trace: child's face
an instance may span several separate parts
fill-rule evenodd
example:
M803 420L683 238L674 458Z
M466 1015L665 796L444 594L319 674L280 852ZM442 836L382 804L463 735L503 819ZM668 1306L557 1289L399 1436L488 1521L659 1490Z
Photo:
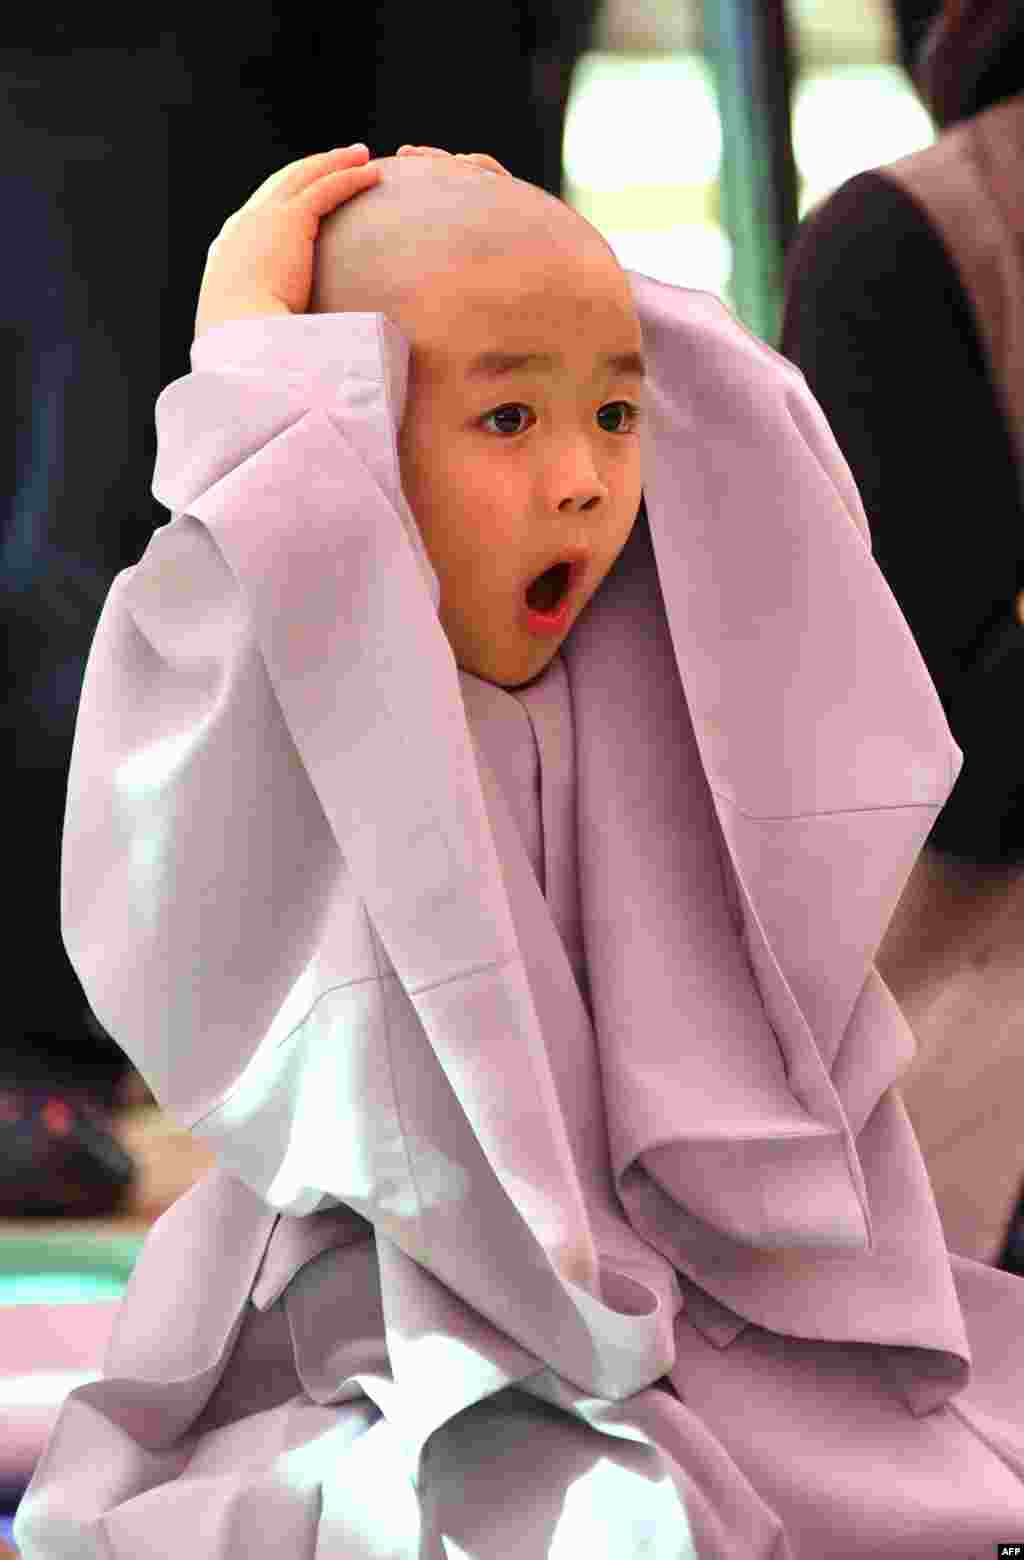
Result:
M407 403L399 441L402 484L440 584L440 618L459 667L508 689L529 683L544 669L629 539L641 499L639 418L632 407L643 407L643 380L633 369L605 366L606 356L642 353L642 336L627 279L611 255L587 245L575 250L537 248L459 266L411 300L401 322L414 341ZM526 587L565 550L588 549L587 573L576 587L566 625L554 636L536 636L522 621ZM549 371L532 366L491 378L471 373L474 358L484 352L550 354L556 361Z

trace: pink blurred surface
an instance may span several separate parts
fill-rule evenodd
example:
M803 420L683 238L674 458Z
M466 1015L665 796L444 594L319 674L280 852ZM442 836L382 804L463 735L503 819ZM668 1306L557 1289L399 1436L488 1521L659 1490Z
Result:
M3 1407L3 1434L0 1440L0 1486L16 1487L19 1482L27 1483L56 1421L64 1397L87 1374L98 1376L119 1301L115 1299L79 1304L6 1306L0 1338L0 1397ZM67 1372L66 1387L57 1378Z

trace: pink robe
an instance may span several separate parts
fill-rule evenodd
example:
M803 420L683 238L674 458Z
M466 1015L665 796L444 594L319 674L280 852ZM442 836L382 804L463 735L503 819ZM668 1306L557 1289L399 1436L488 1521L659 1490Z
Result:
M963 762L909 628L871 555L866 519L850 472L800 372L745 331L715 298L629 273L649 361L649 414L641 432L645 503L624 551L541 678L513 694L459 671L436 614L438 586L400 487L395 441L406 394L408 342L383 315L359 314L231 321L192 346L193 370L158 398L155 492L173 516L110 589L86 671L71 766L62 859L63 937L92 1005L172 1117L216 1150L219 1165L157 1221L116 1318L102 1378L69 1394L14 1525L26 1560L380 1560L885 1560L967 1560L1024 1538L1024 1283L947 1252L923 1162L897 1088L915 1041L872 961L910 870Z

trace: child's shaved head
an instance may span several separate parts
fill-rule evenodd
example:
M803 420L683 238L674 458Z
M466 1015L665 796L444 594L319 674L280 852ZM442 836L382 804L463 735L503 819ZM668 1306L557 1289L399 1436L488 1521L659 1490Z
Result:
M374 159L381 172L378 182L334 210L320 223L310 312L380 311L403 324L403 303L421 296L426 284L440 273L521 250L579 254L582 248L598 249L616 265L613 251L598 231L570 206L536 186L510 176L497 175L449 158L431 157Z
M540 675L629 538L641 500L638 400L643 389L642 334L628 279L603 236L570 207L535 186L445 158L383 158L379 182L345 202L320 223L310 313L378 312L389 316L410 342L408 390L398 441L402 486L441 586L439 617L459 667L501 687L520 687ZM567 599L564 620L542 632L527 610L526 593L535 578L566 555L584 561Z

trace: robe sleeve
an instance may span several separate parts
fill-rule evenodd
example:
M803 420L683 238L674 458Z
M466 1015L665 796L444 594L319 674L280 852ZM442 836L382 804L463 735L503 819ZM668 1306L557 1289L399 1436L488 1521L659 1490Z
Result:
M117 575L107 596L92 643L79 706L69 774L61 862L61 926L67 952L97 1017L144 1077L160 1107L191 1131L222 1106L259 1053L279 1061L315 999L309 972L344 868L341 852L282 714L257 638L249 602L211 531L188 508L215 493L220 513L251 510L253 524L274 525L275 568L289 569L288 537L314 505L331 501L326 484L310 481L310 467L328 470L338 420L324 414L331 333L314 316L223 324L192 347L193 372L166 388L156 403L158 451L153 490L173 518L154 532L140 560ZM266 1159L266 1175L245 1177L265 1196L274 1165L286 1152L286 1123L261 1140L265 1122L233 1168L245 1174L246 1156ZM270 1199L292 1213L308 1213L332 1199L299 1177ZM339 615L346 611L342 579L336 583Z

